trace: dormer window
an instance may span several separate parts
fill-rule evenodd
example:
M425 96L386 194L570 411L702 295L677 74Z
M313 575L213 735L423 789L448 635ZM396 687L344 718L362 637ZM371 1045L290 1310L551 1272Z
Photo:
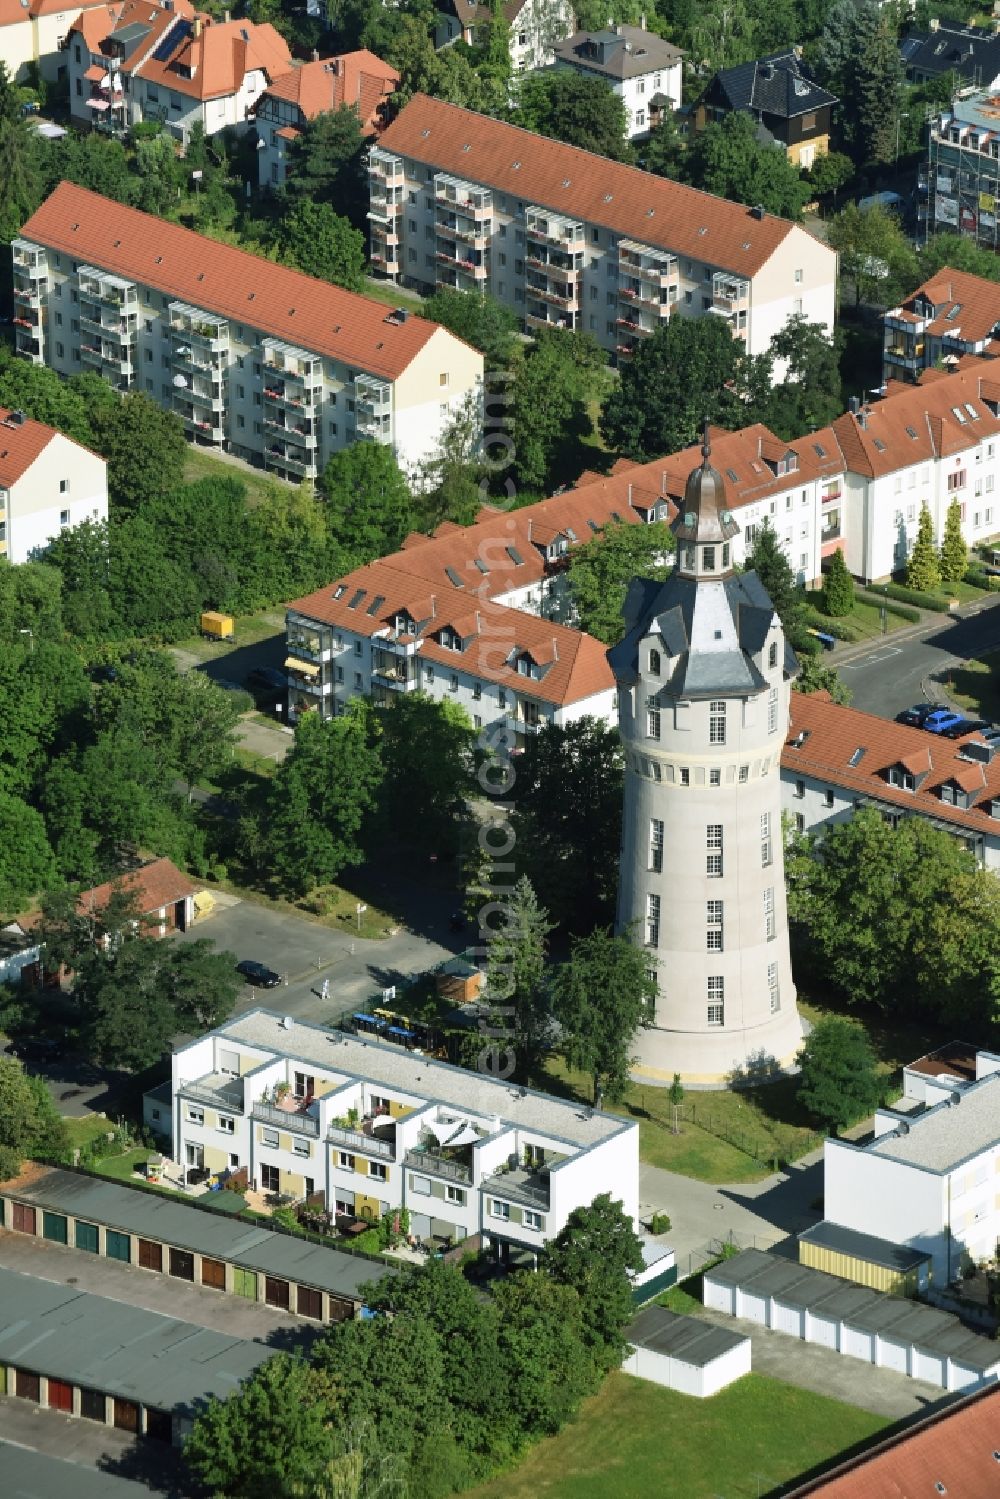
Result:
M656 676L660 675L661 669L661 656L659 651L655 648L650 650L649 655L649 673Z
M915 791L915 778L911 772L901 765L894 765L889 768L887 777L889 785L909 791Z
M777 665L778 647L776 642L772 642L769 648L768 657L768 663L769 669L774 669Z

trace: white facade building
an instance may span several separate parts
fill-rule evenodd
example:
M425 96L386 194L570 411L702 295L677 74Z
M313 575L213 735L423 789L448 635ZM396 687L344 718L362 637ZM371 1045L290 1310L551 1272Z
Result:
M80 0L68 5L64 0L4 0L0 7L0 57L13 80L19 83L27 82L30 64L36 63L45 81L53 82L66 71L65 48L70 29L82 12L105 9L105 0Z
M58 534L85 521L106 521L108 515L107 466L104 459L59 432L18 412L0 409L0 555L16 565L38 557Z
M824 1210L826 1221L930 1253L935 1281L942 1287L958 1277L965 1265L994 1257L1000 1237L1000 1057L982 1050L976 1054L974 1081L950 1071L914 1066L904 1072L904 1095L898 1106L875 1111L875 1138L865 1146L838 1139L827 1139L824 1151Z
M506 0L502 8L509 27L509 53L514 73L519 74L552 64L555 45L573 31L575 22L570 0ZM471 46L482 44L490 18L490 6L475 0L451 0L451 7L440 10L435 40L439 48L458 38Z
M578 31L555 47L555 67L604 82L623 101L627 114L627 135L629 139L646 139L665 112L672 112L680 106L682 98L683 53L670 43L641 27L619 25L615 29L598 32Z
M390 445L400 465L411 472L437 453L441 435L455 412L480 395L483 356L435 323L408 314L62 182L25 225L13 249L18 352L65 375L92 369L122 392L137 388L182 417L188 437L262 466L293 483L316 477L332 454L362 439Z
M692 471L674 531L678 544L678 566L665 583L634 580L625 605L626 637L608 653L619 688L619 721L627 761L617 928L643 946L659 989L652 1014L636 1039L639 1077L668 1083L676 1072L693 1082L717 1082L749 1064L791 1062L802 1040L789 957L780 815L779 762L789 716L790 683L798 668L767 594L754 573L734 574L731 548L739 529L728 508L724 479L709 463L707 440L702 466Z
M457 1241L481 1233L502 1255L513 1245L536 1250L558 1233L574 1209L607 1192L636 1223L638 1211L638 1126L631 1122L444 1063L388 1043L351 1036L255 1010L185 1046L174 1055L172 1077L172 1150L185 1166L218 1174L245 1167L261 1189L300 1198L322 1195L330 1212L377 1219L394 1208L408 1208L413 1234Z
M670 315L722 317L751 354L762 353L793 314L833 330L837 255L799 225L626 166L442 101L417 94L401 111L369 154L372 262L389 277L423 289L447 286L488 292L517 314L528 330L554 325L589 331L608 352L624 358Z

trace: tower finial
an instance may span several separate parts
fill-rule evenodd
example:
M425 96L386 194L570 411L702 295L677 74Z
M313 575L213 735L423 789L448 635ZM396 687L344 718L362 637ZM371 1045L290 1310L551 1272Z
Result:
M711 445L709 431L709 420L707 414L703 419L702 443L701 450L703 457L703 466L707 468L709 465L709 460L711 452Z

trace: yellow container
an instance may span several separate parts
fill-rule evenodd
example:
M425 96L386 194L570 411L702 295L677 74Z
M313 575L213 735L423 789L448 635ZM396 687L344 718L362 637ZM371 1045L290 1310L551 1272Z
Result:
M227 639L234 637L234 621L232 617L215 611L205 611L200 618L200 628L203 635L215 639Z

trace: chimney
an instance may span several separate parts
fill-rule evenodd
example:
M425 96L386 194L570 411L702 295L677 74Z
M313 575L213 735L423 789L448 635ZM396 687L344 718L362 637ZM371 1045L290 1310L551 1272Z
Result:
M311 54L311 59L314 63L320 61L320 55L318 49L314 48Z
M224 24L229 24L231 20L231 13L229 9L225 9L223 13Z
M762 221L764 216L765 211L763 205L757 204L750 207L750 216L758 220Z
M195 39L200 38L202 31L203 21L201 16L195 16L194 23L193 35Z
M849 402L849 410L851 414L856 416L858 414L860 406L860 399L856 396L851 396Z

